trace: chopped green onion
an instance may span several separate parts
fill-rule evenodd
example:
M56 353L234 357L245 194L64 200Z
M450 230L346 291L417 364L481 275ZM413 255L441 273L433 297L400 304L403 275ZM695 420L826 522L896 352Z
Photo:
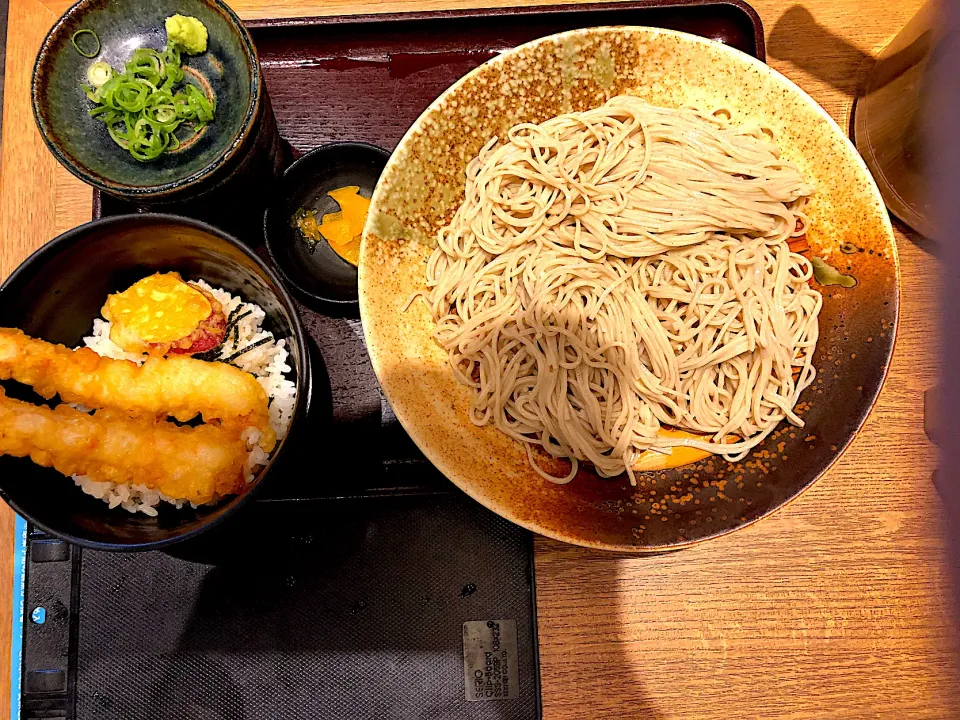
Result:
M108 131L112 139L121 147L125 149L129 149L129 141L132 134L132 130L125 116L114 116L107 124Z
M179 69L182 67L181 54L178 46L174 45L166 48L162 54L162 59L166 64L174 66Z
M122 110L133 113L137 113L144 109L151 90L143 81L126 77L121 77L113 88L110 97L111 102L105 103Z
M98 36L94 31L87 29L81 29L76 31L71 38L71 43L79 54L87 58L94 58L99 54L102 46ZM84 51L78 44L78 38L84 35L90 35L96 43L96 49L91 52Z
M147 47L135 50L125 65L124 73L117 75L107 62L95 62L87 71L89 86L83 85L84 94L96 105L89 112L90 116L102 121L113 141L140 162L150 162L166 152L178 149L182 143L176 133L181 126L192 127L193 134L199 134L213 119L216 108L215 98L207 95L198 87L185 81L180 48L174 45L160 52ZM182 82L182 89L174 89Z
M87 80L94 88L98 88L105 84L113 75L112 67L106 62L102 61L98 61L90 65L87 72Z
M205 95L202 94L195 86L187 85L185 91L190 108L195 113L196 119L202 123L209 122L213 117L214 107Z

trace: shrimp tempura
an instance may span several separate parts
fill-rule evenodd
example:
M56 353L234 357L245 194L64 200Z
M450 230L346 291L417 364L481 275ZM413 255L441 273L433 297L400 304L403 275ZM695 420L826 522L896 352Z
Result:
M53 409L11 399L0 388L0 454L31 458L37 464L54 468L65 475L85 475L96 481L144 485L172 497L185 499L197 504L206 503L226 495L239 493L245 486L244 468L248 455L246 443L235 430L208 425L180 427L172 423L151 418L129 418L113 410L99 410L91 416L63 404Z
M0 380L11 379L30 385L43 397L50 398L59 393L61 400L94 408L116 409L134 417L156 418L170 416L184 423L200 414L205 422L220 422L223 426L241 430L251 425L261 432L260 446L266 452L272 452L277 436L270 426L267 394L254 376L226 363L205 361L181 356L166 358L150 357L141 367L132 361L103 358L89 348L73 350L30 337L17 329L0 328Z

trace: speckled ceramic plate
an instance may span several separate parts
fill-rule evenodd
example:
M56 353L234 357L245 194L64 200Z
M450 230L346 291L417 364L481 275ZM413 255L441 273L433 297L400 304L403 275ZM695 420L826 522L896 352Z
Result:
M828 469L860 430L882 386L894 345L898 311L898 264L892 229L877 188L852 144L828 114L794 84L760 62L721 44L677 32L647 28L599 28L556 35L520 47L486 63L452 86L425 112L404 137L380 179L365 232L359 278L360 308L373 367L401 423L430 460L458 486L495 512L530 529L564 541L604 549L652 551L674 549L735 530L769 514L801 493ZM594 107L618 93L630 93L665 107L693 103L709 108L729 107L736 118L759 121L775 129L784 156L798 165L817 188L809 209L811 251L858 279L856 288L818 287L824 298L816 356L817 382L803 393L798 408L807 425L800 429L785 423L746 459L733 465L717 457L671 471L641 474L635 488L625 478L601 479L586 468L568 485L558 486L542 479L528 466L523 447L492 427L476 427L468 418L471 391L455 381L444 353L432 340L433 321L422 302L403 309L412 293L424 287L425 267L438 229L448 222L463 198L465 166L489 138L522 121L539 122L561 113Z

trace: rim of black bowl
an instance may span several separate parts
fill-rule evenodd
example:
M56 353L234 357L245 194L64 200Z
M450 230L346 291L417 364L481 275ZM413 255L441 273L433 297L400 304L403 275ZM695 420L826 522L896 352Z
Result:
M47 34L36 57L31 78L31 103L36 124L47 147L60 163L74 175L89 185L130 198L141 198L162 197L210 176L232 159L248 136L261 103L262 80L258 53L248 30L237 15L221 0L206 0L230 20L238 30L244 47L249 55L251 70L251 98L243 122L226 150L208 165L190 176L162 184L140 187L117 183L89 172L60 150L51 138L51 131L40 113L38 79L41 62L47 53L54 38L74 13L98 0L80 0L63 13Z
M82 538L72 534L54 530L26 513L4 493L2 498L16 513L49 534L73 544L90 549L113 552L132 552L156 550L189 540L221 525L247 504L260 490L264 474L272 470L274 464L286 447L302 404L311 390L312 381L309 344L295 303L281 280L264 261L238 239L221 229L202 221L169 213L136 213L93 220L73 228L50 240L31 254L0 284L0 298L6 289L28 266L60 251L66 244L76 242L90 227L104 227L134 220L171 222L188 225L212 234L226 241L245 254L277 285L281 299L291 313L294 336L301 350L299 354L297 394L287 434L270 455L267 463L255 478L249 489L234 498L230 507L224 508L221 515L207 523L178 535L160 540L130 543L118 542L104 542Z
M299 294L323 303L339 306L357 305L360 298L342 299L332 298L304 289L284 268L283 263L278 258L273 248L273 241L269 228L269 222L271 211L277 211L285 202L289 193L281 192L278 200L264 211L263 224L263 230L265 245L272 263L278 270L284 281ZM322 145L307 152L288 166L280 178L281 191L289 176L301 166L306 164L313 159L315 155L338 148L347 147L373 151L384 157L384 165L388 161L392 154L389 150L371 143L360 141L333 141Z

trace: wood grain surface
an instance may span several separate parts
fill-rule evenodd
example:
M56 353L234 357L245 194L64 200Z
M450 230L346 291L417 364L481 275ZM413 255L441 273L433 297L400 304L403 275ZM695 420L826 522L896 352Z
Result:
M807 493L772 517L732 535L671 555L642 557L608 555L538 539L537 581L544 718L948 718L960 712L960 686L939 503L931 478L938 457L923 432L923 392L935 384L937 266L929 244L898 226L897 237L904 282L899 340L887 383L864 430L836 466ZM61 169L44 147L33 125L28 88L34 56L44 33L70 0L10 0L0 207L0 276L6 276L26 255L60 231L90 219L91 191ZM778 0L753 0L766 28L768 62L809 92L844 127L848 126L853 101L873 57L919 9L919 0L806 0L801 6ZM237 0L232 6L245 18L430 10L481 4L451 0L386 0L375 3L303 0ZM0 512L0 649L0 697L8 693L12 518L5 505ZM496 0L485 5L514 5L516 0ZM0 702L0 719L10 706Z

